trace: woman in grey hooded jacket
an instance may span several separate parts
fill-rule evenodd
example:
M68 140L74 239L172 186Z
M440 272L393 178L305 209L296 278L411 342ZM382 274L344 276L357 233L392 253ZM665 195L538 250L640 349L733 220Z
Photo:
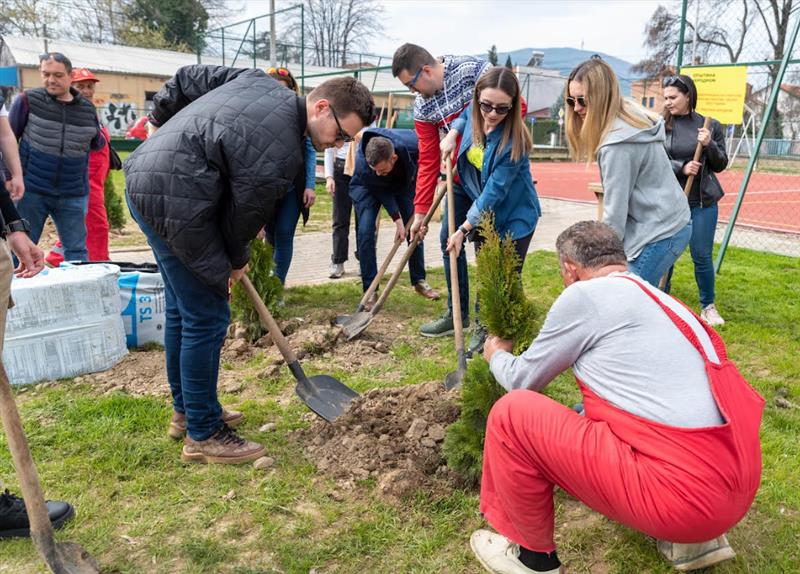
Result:
M652 284L658 285L661 278L677 260L687 245L691 234L690 212L682 191L674 175L664 147L665 133L663 120L622 99L617 78L611 67L600 58L596 57L579 64L570 74L565 95L567 105L566 131L571 157L580 161L598 161L604 193L604 222L615 229L623 241L630 270Z

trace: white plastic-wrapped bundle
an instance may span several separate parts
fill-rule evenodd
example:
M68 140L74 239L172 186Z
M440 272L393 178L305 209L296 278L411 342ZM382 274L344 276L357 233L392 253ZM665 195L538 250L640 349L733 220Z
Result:
M3 362L12 384L26 384L44 380L64 378L105 370L113 366L127 353L124 328L120 313L119 268L113 265L98 264L46 269L32 279L14 279L12 283L12 295L15 305L8 314L3 355Z

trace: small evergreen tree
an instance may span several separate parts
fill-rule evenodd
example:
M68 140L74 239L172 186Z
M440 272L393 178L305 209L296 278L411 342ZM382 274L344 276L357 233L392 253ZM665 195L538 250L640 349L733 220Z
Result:
M278 301L283 289L279 279L272 272L274 265L272 248L268 243L255 238L250 244L249 276L256 290L265 304L274 315L276 311ZM231 305L231 319L247 327L247 337L250 341L254 341L264 335L266 331L261 325L258 314L243 287L238 283L232 288Z
M520 262L510 236L501 239L495 230L493 214L485 213L480 224L480 234L485 240L477 256L477 291L481 306L481 318L490 333L514 341L514 352L518 353L527 348L534 336L535 305L525 297L521 280L516 270ZM443 453L448 465L470 484L478 484L481 475L484 438L489 412L496 401L505 393L505 389L496 382L484 358L479 356L470 361L462 385L460 418L448 427L443 449Z
M505 67L513 70L513 63L510 54L506 56L508 57L507 58L505 63Z
M104 202L106 210L108 222L111 229L122 229L126 221L125 212L126 210L121 197L116 191L112 175L110 170L104 182Z
M498 62L498 56L497 52L496 45L492 45L487 54L487 58L489 62L492 66L496 66Z

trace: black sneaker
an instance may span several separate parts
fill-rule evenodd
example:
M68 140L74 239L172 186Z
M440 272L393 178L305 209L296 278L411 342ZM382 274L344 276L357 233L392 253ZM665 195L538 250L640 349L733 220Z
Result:
M0 494L0 539L16 537L30 537L30 526L27 513L23 499L12 494L6 489L4 493ZM46 506L51 523L54 529L58 529L74 516L74 508L68 503L60 501L46 501Z

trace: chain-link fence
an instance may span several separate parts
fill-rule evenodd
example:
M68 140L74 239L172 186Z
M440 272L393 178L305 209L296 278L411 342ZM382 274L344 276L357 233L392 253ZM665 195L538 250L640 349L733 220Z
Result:
M707 2L684 0L682 4L681 31L678 61L682 73L692 74L710 66L746 65L746 95L742 122L725 126L729 166L718 177L726 194L719 203L719 222L716 238L722 245L716 261L717 270L721 266L728 244L764 251L800 256L800 59L800 48L795 42L800 14L798 10L782 12L779 7L789 0L775 0L777 10L753 0Z

